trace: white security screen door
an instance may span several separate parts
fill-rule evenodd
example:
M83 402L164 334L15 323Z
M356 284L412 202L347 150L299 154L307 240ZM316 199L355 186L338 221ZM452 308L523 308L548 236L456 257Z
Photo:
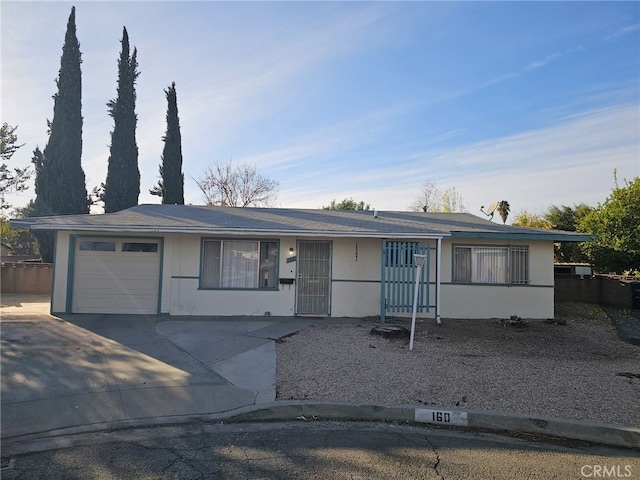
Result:
M297 255L297 270L298 274L297 285L297 292L296 313L303 315L330 315L331 258L331 241L299 241Z

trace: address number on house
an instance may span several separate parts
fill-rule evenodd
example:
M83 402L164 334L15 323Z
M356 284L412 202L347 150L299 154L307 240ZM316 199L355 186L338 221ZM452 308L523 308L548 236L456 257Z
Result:
M431 423L451 425L456 425L467 426L468 424L467 412L461 411L435 410L429 409L415 409L415 421L425 423Z

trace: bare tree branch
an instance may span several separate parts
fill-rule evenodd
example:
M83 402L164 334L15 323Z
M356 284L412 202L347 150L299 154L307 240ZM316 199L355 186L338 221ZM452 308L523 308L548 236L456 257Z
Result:
M259 173L254 165L243 163L236 165L230 161L216 163L205 170L202 178L194 180L200 189L207 205L216 206L249 207L262 207L271 206L276 202L279 183Z
M409 207L409 211L420 212L435 212L440 211L441 205L441 194L440 190L435 182L426 181L423 186L419 196Z

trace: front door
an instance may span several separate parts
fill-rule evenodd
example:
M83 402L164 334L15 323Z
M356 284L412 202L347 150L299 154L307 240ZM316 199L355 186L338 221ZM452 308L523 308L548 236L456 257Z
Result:
M302 315L330 315L331 259L331 249L332 245L330 241L298 241L297 257L297 270L298 274L297 285L296 313Z

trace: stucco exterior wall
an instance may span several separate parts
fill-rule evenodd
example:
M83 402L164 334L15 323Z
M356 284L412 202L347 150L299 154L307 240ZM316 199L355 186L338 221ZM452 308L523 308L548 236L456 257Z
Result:
M513 314L523 318L541 319L554 318L553 293L553 288L542 288L515 286L456 285L447 284L442 286L441 306L442 318L464 318L468 319L481 318L510 318Z
M69 263L70 259L69 254L69 242L70 234L67 232L58 232L56 238L54 254L54 264L51 299L51 311L54 313L62 313L66 311L67 289Z
M359 317L376 316L380 314L381 298L380 282L381 270L381 249L382 241L378 239L334 239L333 246L331 315L335 317Z
M165 265L171 264L170 273L163 274L163 286L162 309L172 315L258 315L291 316L295 315L296 284L278 284L278 291L240 290L199 290L200 249L201 235L176 234L165 237ZM332 249L331 316L365 316L378 315L380 308L380 265L381 241L372 239L332 239ZM280 237L278 278L297 279L297 261L288 262L290 247L297 254L297 237ZM324 238L314 238L314 240L331 240Z
M540 241L510 241L509 245L521 245L529 247L529 285L508 286L492 285L456 284L452 282L453 245L495 246L501 243L494 240L472 239L443 242L442 256L443 262L442 277L441 314L443 318L508 318L514 314L524 318L536 318L540 319L553 318L554 312L553 243Z
M199 288L201 245L201 238L215 238L211 236L192 234L174 234L165 236L165 267L168 271L163 273L163 286L161 310L173 315L260 316L267 314L275 316L294 316L295 285L278 285L278 290L215 290ZM279 240L279 257L278 274L280 278L295 278L295 262L287 263L289 249L296 246L295 238L286 237Z
M202 234L154 234L154 238L163 237L162 250L159 313L174 315L214 315L218 316L253 315L294 316L296 306L296 284L278 284L277 290L208 290L199 288ZM529 286L461 285L452 283L453 245L504 245L503 241L476 239L455 239L442 241L441 288L441 318L505 318L516 315L526 318L553 318L554 285L553 268L553 244L548 241L511 241L510 245L526 245L529 249ZM354 317L379 316L381 304L381 257L382 239L313 238L332 241L331 288L331 315L335 317L349 316ZM71 232L59 232L57 236L52 296L52 313L66 312L68 298L70 252L69 243ZM290 248L297 249L297 237L280 237L279 242L278 277L297 280L297 261L290 262ZM435 282L436 270L436 256L434 251L431 258L430 279ZM432 308L429 313L419 315L430 319L436 314ZM435 285L430 293L435 296Z

